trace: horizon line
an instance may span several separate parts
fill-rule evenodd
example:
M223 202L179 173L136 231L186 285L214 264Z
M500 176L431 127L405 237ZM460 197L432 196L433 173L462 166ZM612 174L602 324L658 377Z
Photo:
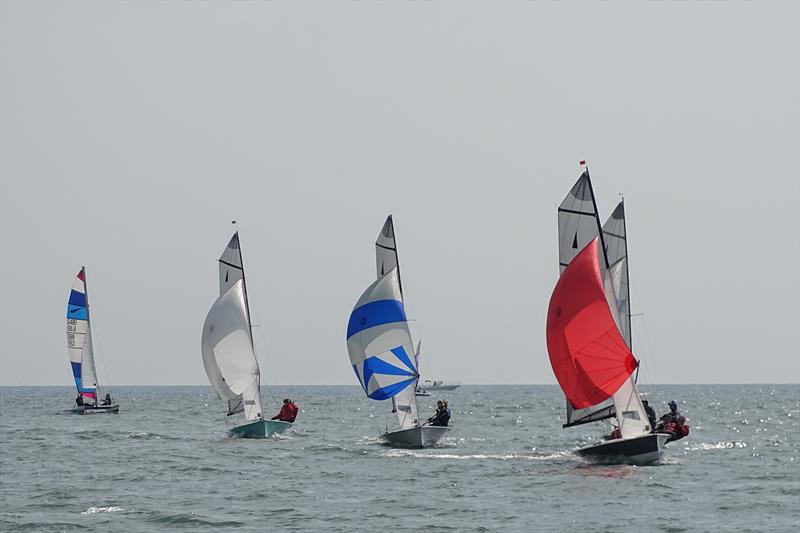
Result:
M719 385L795 385L800 386L800 381L796 382L733 382L701 383L653 383L637 384L640 386L658 386L671 385L694 386ZM104 389L116 387L211 387L211 384L115 384L100 387ZM547 386L558 387L558 383L452 383L452 385L463 386ZM311 387L361 387L357 384L309 384L278 384L262 385L262 387L296 387L300 386ZM9 387L59 387L74 388L74 385L54 384L26 384L22 385L18 384L0 384L0 388Z

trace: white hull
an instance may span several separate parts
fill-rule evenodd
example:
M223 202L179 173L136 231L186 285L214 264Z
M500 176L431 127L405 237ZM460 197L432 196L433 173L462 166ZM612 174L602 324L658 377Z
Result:
M426 380L426 381L420 384L420 388L422 388L427 391L450 391L454 390L461 385L457 383L435 382L435 381Z
M385 433L380 437L393 446L413 448L422 448L435 445L448 430L448 427L436 426L424 426L420 427Z
M630 438L613 439L578 449L576 453L594 462L613 463L649 464L658 461L662 457L665 445L670 435L663 433L652 433Z
M76 406L71 409L72 412L78 414L92 414L115 413L119 413L119 404L91 406Z

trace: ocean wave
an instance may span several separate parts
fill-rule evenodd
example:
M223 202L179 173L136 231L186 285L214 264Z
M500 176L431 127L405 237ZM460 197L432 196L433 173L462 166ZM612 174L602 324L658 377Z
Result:
M498 460L502 461L513 460L542 461L556 460L574 456L571 451L562 451L544 455L523 454L519 453L493 454L463 454L441 453L431 453L407 450L394 450L381 455L385 457L409 457L429 459L464 460Z
M242 527L247 525L241 522L233 520L219 521L208 518L202 518L194 513L183 513L169 514L159 512L149 518L147 521L174 526L187 525L203 525L217 527Z
M184 438L161 434L148 432L143 432L128 433L127 438L137 440L185 440Z

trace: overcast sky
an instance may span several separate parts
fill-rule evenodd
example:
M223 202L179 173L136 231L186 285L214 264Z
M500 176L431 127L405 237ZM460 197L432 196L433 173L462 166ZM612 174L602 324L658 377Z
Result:
M0 384L71 384L64 320L67 295L81 264L87 268L94 331L112 384L207 384L200 353L201 325L218 292L217 261L238 219L261 364L266 384L357 384L345 347L346 322L353 305L375 275L373 243L388 213L394 214L405 292L410 296L423 340L423 376L472 383L554 383L544 335L547 304L558 275L556 208L579 175L578 160L588 160L602 217L626 194L633 307L634 344L645 383L800 382L799 302L800 36L798 2L635 3L631 2L427 3L2 2L2 6L1 256Z

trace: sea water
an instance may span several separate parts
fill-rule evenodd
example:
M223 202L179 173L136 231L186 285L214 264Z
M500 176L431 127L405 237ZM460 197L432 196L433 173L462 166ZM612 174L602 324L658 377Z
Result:
M370 402L358 387L281 387L264 390L266 410L277 412L280 399L288 395L301 406L297 424L284 435L266 440L229 439L222 404L208 387L118 387L111 390L121 406L120 414L81 416L66 413L76 394L68 387L0 387L0 531L216 531L230 528L245 531L714 531L796 531L800 521L800 385L642 386L659 415L667 410L666 401L676 399L692 430L689 437L669 444L663 461L653 466L593 465L572 453L575 448L592 442L611 427L603 422L562 429L564 399L555 386L472 386L419 399L422 414L433 414L436 398L447 398L453 414L450 431L435 449L400 450L383 445L377 438L385 428L390 402Z

